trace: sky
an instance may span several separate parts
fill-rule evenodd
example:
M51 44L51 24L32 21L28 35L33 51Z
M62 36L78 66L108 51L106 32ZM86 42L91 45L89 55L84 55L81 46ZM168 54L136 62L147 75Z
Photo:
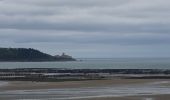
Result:
M54 55L60 54L64 52L77 58L101 58L134 57L170 57L170 0L0 0L0 47L25 48L33 48L38 49L49 54Z

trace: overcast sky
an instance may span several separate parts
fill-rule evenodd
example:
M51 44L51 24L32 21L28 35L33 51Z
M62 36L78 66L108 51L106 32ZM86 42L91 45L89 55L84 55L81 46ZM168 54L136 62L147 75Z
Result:
M170 57L170 0L0 0L0 47L18 47L35 48L47 53L49 53L53 55L65 52L75 57L104 57L108 58L113 57L113 58L118 57Z

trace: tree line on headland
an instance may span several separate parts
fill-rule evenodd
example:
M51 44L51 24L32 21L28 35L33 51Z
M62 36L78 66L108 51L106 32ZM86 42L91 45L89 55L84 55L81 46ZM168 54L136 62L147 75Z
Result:
M29 48L0 48L0 61L75 61L75 59L68 55L65 55L64 53L61 55L54 56L47 54L35 49Z

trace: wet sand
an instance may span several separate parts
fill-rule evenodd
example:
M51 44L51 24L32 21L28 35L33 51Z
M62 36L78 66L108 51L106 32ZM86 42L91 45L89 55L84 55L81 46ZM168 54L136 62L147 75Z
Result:
M163 86L166 85L166 86L170 86L170 80L166 79L112 79L110 80L98 80L80 81L76 81L58 82L35 82L17 81L7 82L7 84L4 84L0 86L0 91L7 91L24 90L29 90L46 89L57 89L70 88L94 87L99 87L112 86L119 87L127 85L127 86L140 85L153 83L152 84ZM155 95L156 94L152 95L141 95L133 96L115 97L96 97L88 99L89 98L81 99L75 99L78 100L170 100L170 94L161 94ZM9 99L0 95L0 100L12 100L14 99ZM47 99L42 99L45 100ZM58 100L57 98L56 100ZM72 98L71 100L73 100Z
M0 85L0 90L24 90L41 89L46 89L63 88L73 88L88 87L92 87L109 86L113 86L113 85L115 86L126 85L141 84L153 82L166 81L170 81L170 80L164 79L113 79L109 80L96 80L80 81L74 81L58 82L33 82L27 81L29 82L25 81L9 81L7 85L1 86ZM165 85L170 85L170 84L165 83L167 84Z
M163 95L150 95L138 96L134 96L120 97L113 97L103 98L99 98L85 99L77 99L80 100L170 100L170 94L165 94Z

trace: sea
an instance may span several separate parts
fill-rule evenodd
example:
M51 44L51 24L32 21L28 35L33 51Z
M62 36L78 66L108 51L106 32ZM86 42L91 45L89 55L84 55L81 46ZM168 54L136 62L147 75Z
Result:
M132 96L153 95L170 94L170 86L165 84L170 84L170 81L163 81L165 80L159 81L158 79L158 82L145 83L141 84L129 85L128 84L117 86L118 85L114 85L95 87L87 87L67 88L68 87L62 88L46 89L24 90L8 90L0 91L0 98L3 98L3 100L78 100L82 99L85 100L90 98L103 97L117 97ZM170 69L170 58L109 58L87 59L78 58L77 61L65 62L0 62L0 68L10 68L8 69L15 68L62 68L81 69ZM9 84L8 82L1 82L0 80L0 87L2 87ZM149 98L145 98L141 100L153 100L155 99Z
M7 68L7 69L18 68L60 68L77 69L170 69L170 58L77 58L77 61L58 62L0 62L0 69Z

